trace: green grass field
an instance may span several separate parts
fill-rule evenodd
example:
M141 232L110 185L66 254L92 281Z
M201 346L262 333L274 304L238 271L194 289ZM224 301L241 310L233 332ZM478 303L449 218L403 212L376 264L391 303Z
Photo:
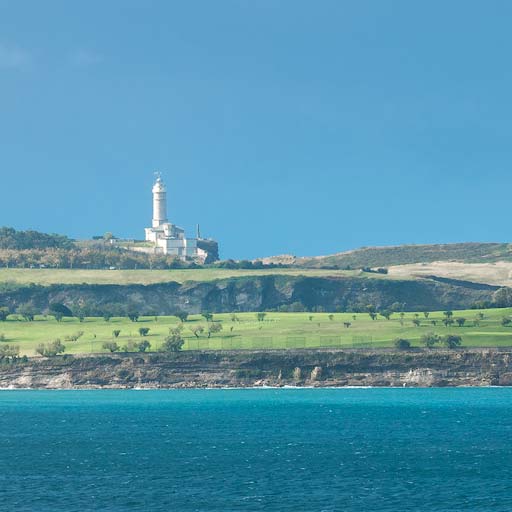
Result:
M72 269L36 269L0 268L0 282L9 282L21 284L28 284L32 283L41 285L62 284L117 284L121 285L134 284L153 284L173 281L181 283L188 281L208 281L233 277L272 275L282 275L293 276L306 275L312 277L335 276L354 276L359 275L361 271L351 271L316 269L282 269L248 270L207 268L201 269L149 270L94 270ZM368 277L383 277L378 274L364 275Z
M483 310L484 317L477 326L473 323L478 311L454 311L454 318L463 317L467 319L464 327L451 326L446 328L442 323L443 312L431 313L427 320L420 314L421 325L417 328L413 323L414 313L406 313L401 326L399 314L394 314L389 321L381 317L372 321L368 314L362 313L355 314L341 313L334 314L332 321L327 313L267 313L264 321L258 322L255 313L237 313L239 321L232 321L229 314L215 314L213 320L222 324L222 331L212 335L209 340L204 333L197 339L189 329L195 325L208 325L204 318L199 315L191 316L184 324L183 334L185 341L184 350L230 349L271 349L328 347L337 348L391 347L393 339L400 337L409 339L414 346L420 346L419 340L422 334L430 332L462 335L464 346L495 347L512 346L512 326L505 327L501 325L502 318L512 316L512 308ZM87 318L82 324L76 318L66 318L57 323L52 317L38 317L32 322L18 320L12 315L6 322L0 322L0 333L5 336L5 343L19 346L22 354L33 355L37 344L60 338L66 347L66 353L97 353L106 352L102 347L104 342L113 340L112 331L117 329L122 331L116 341L121 346L131 340L138 341L142 338L138 334L139 327L148 327L151 350L158 350L168 333L170 327L176 327L180 322L174 317L142 318L137 322L132 322L125 318L114 318L107 322L99 318ZM76 342L65 341L65 337L82 330L84 335ZM344 327L344 322L351 322L351 327ZM432 325L432 320L438 321L436 326Z

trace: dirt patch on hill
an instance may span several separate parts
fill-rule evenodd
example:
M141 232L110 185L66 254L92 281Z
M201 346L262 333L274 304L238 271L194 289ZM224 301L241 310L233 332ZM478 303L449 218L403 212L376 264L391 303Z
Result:
M501 261L492 263L470 263L439 261L430 263L421 263L393 266L389 267L389 276L400 278L421 277L427 277L433 275L445 278L482 283L500 286L512 286L512 262Z

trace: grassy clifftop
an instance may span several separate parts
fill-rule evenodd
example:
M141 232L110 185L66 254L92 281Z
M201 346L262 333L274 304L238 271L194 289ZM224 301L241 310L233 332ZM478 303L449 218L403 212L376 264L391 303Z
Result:
M455 243L451 244L409 245L382 247L365 247L358 249L325 256L296 258L288 256L280 256L263 259L267 263L273 263L283 262L291 264L296 267L311 268L331 267L346 268L379 267L417 263L427 263L435 261L457 261L469 263L480 263L512 260L512 244L504 243Z

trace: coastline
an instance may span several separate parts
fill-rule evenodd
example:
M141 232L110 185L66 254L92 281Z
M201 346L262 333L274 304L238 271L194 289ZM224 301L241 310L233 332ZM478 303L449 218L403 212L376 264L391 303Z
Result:
M203 352L190 351L173 354L150 353L144 354L100 354L92 356L63 356L51 358L32 358L25 362L20 361L0 364L0 390L21 389L170 389L316 388L436 387L499 387L512 385L512 349L472 349L453 350L436 349L407 351L368 349L334 350L214 351Z

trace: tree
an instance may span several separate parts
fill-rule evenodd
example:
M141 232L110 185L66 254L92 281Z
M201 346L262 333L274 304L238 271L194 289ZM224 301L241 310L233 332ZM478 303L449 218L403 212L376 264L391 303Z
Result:
M170 336L166 337L164 342L161 348L162 351L167 352L179 352L182 348L184 344L184 340L180 334L171 334Z
M424 311L423 314L426 319L430 318L429 317L429 313L430 314L428 311Z
M210 338L212 334L220 332L223 329L222 324L218 323L211 323L208 328L208 338Z
M189 330L193 333L196 338L199 338L199 336L203 331L204 333L204 327L200 325L196 325L189 328Z
M62 312L58 311L56 311L52 313L54 317L57 322L61 322L61 321L63 317L64 316Z
M456 323L457 323L459 327L463 327L466 321L467 320L463 317L458 317L460 318L456 318Z
M234 322L240 322L240 320L238 316L234 313L233 312L230 316L231 321Z
M437 324L437 320L434 319L430 321L433 326L436 326Z
M329 314L328 317L330 321L333 321L334 320L334 316L333 314Z
M384 310L380 312L380 315L386 319L386 320L390 320L390 318L393 312L389 310Z
M173 315L175 316L182 322L186 322L188 317L188 313L183 311L178 311Z
M102 348L111 352L112 353L119 351L120 349L119 345L114 341L108 341L103 343Z
M257 321L260 322L264 321L265 317L266 317L266 313L264 312L258 312L256 313Z
M147 336L150 330L150 328L146 327L140 327L138 330L140 336L143 337Z
M366 306L366 309L368 313L376 313L376 307L374 305L370 304Z
M420 340L422 344L426 346L427 348L431 348L435 346L440 341L440 337L437 334L430 332L423 335L422 335Z
M114 338L118 338L120 334L121 330L117 329L112 331L112 334Z
M443 324L447 327L453 324L454 322L454 320L453 319L448 317L443 319Z
M493 293L493 307L508 307L512 306L512 288L504 287L499 289Z
M201 314L205 319L208 322L213 321L213 314L208 312L205 312Z
M144 340L138 343L137 344L137 348L139 352L144 352L150 348L151 347L151 343L148 340L144 339Z
M351 322L345 322L343 323L345 328L348 328L352 325Z
M453 315L453 311L449 310L445 311L444 310L443 315L447 318L451 318Z
M10 313L10 311L8 307L3 306L1 307L0 308L0 321L6 321L8 316Z
M370 316L372 320L376 320L377 316L377 313L375 312L369 312L369 316Z
M394 302L391 306L390 309L394 312L399 312L404 310L405 304L403 303L398 302Z
M108 311L104 311L102 316L105 322L109 322L112 317L112 314Z
M448 348L453 349L459 347L462 343L462 339L460 336L456 335L447 335L442 338L442 343Z
M127 317L133 322L137 322L139 318L140 314L136 308L132 306L132 307L129 308L127 312Z
M73 309L73 316L75 316L79 321L81 324L84 320L86 315L85 314L84 310L80 307Z
M407 350L411 348L411 344L409 340L401 338L396 338L393 343L396 348L400 350Z
M35 316L38 312L33 303L29 302L27 303L22 304L16 309L16 313L20 315L27 321L33 321Z
M419 327L421 323L419 319L420 318L414 318L412 321L413 324L417 327Z
M308 317L309 321L312 321L314 317L313 315L309 315Z
M480 318L478 316L473 319L473 325L476 327L480 326Z
M512 322L512 320L511 319L507 317L503 317L501 321L502 326L507 326L511 324Z
M181 335L181 334L183 330L183 325L181 324L178 325L169 327L169 333L171 336L174 335Z

